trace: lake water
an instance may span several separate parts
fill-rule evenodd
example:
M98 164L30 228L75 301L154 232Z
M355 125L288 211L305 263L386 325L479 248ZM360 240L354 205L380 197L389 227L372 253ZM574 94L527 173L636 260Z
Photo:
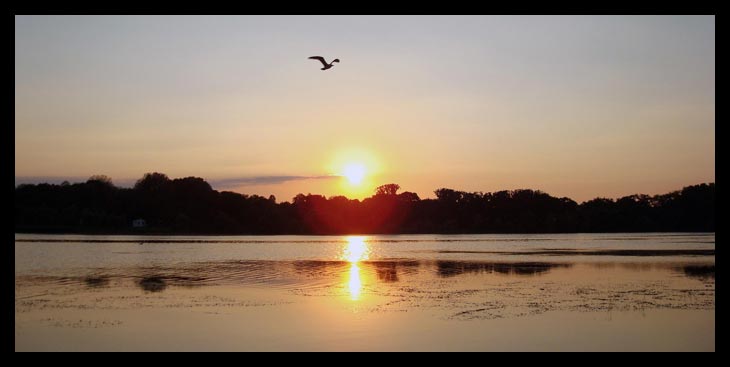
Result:
M100 236L15 234L15 350L20 351L516 351L715 351L715 235L690 233L631 234L328 236Z

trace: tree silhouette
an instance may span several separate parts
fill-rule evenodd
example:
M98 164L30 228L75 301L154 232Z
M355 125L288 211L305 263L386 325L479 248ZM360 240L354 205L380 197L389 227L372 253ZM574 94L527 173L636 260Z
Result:
M396 184L390 183L392 184L387 184L379 186L376 189L376 195L396 195L397 191L401 188L398 184Z
M540 191L526 189L485 193L440 188L435 191L437 199L421 199L413 192L397 193L400 188L396 183L379 186L373 196L362 200L351 200L343 196L326 197L312 194L298 194L289 202L276 203L276 198L214 190L203 178L187 177L172 180L164 174L155 172L146 174L131 188L115 187L108 176L96 175L83 183L43 184L22 184L15 187L15 229L19 232L132 233L131 222L142 217L147 223L146 232L166 234L305 234L400 233L533 233L675 231L715 231L715 183L695 185L662 195L632 195L616 199L597 198L579 204L568 198L558 198Z
M113 186L112 179L109 177L105 175L92 175L87 181L87 183L98 183L107 186ZM63 181L67 183L68 185L68 181Z
M459 192L451 189L445 188L441 188L434 191L435 194L440 201L451 203L457 203L461 197L462 192Z
M134 188L135 190L146 191L150 192L160 188L171 181L167 175L156 172L151 173L145 173L143 177L135 183Z

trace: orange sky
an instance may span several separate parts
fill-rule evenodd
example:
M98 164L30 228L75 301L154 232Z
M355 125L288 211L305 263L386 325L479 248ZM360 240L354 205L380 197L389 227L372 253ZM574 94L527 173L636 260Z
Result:
M146 172L161 171L172 177L195 176L206 178L216 188L289 200L299 192L362 198L371 195L375 185L393 182L426 198L439 186L477 192L530 187L581 201L599 196L615 197L637 193L656 194L715 179L715 41L713 16L641 17L477 17L334 17L119 17L17 16L15 27L15 180L81 178L104 173L120 184L129 184ZM356 163L367 168L361 185L348 185L339 175L345 165ZM325 72L310 55L342 60Z

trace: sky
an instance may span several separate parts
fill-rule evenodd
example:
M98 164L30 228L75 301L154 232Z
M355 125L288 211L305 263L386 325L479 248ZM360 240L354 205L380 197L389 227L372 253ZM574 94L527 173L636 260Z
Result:
M582 202L596 197L614 198L638 193L659 194L715 179L715 16L15 16L15 172L16 182L85 181L90 175L107 174L118 186L130 186L146 172L163 172L172 178L192 176L205 178L215 189L277 197L277 201L289 201L298 193L367 198L378 184L394 183L427 199L438 188L488 192L530 188ZM319 61L306 59L313 54L342 61L324 72ZM362 181L348 179L351 169L362 173Z

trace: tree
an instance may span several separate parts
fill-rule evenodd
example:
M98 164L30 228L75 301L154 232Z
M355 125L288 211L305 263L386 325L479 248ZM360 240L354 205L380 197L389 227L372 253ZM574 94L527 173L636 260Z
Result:
M107 186L113 186L112 179L109 177L105 175L92 175L87 181L87 183L99 183L103 184Z
M398 190L401 188L398 184L391 184L393 183L389 184L382 185L376 188L376 195L396 195Z
M404 202L416 202L420 201L420 200L419 196L415 193L406 191L398 195L399 200L403 201Z
M304 194L300 193L299 193L292 199L292 203L295 205L304 205L306 202L306 197Z
M447 202L456 203L462 196L462 192L456 191L452 189L445 188L441 188L434 191L435 194L440 201Z
M153 191L163 186L171 181L168 176L162 173L154 172L152 173L145 173L142 179L139 180L135 183L134 188L135 190L144 191Z

